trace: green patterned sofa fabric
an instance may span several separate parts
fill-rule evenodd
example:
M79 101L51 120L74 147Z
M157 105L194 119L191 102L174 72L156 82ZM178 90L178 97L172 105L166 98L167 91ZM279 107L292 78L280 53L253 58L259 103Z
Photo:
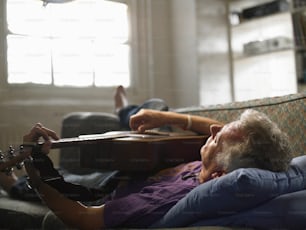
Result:
M238 118L243 111L250 108L263 112L269 116L272 120L278 124L281 129L287 133L292 144L293 152L295 156L303 154L306 148L306 141L305 134L306 124L305 120L306 114L306 107L305 103L306 93L299 93L285 96L251 100L246 101L229 103L202 107L197 107L180 109L176 110L177 112L186 113L209 117L219 120L225 123L229 122Z

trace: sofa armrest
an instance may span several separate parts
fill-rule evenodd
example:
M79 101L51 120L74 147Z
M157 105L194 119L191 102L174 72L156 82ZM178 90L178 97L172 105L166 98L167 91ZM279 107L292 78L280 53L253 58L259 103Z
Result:
M69 137L76 137L80 135L91 134L97 134L115 130L121 130L119 119L116 115L110 113L94 112L75 112L67 114L63 119L62 124L61 136L64 138ZM80 148L76 147L69 147L60 149L60 161L59 163L60 167L71 170L80 168Z

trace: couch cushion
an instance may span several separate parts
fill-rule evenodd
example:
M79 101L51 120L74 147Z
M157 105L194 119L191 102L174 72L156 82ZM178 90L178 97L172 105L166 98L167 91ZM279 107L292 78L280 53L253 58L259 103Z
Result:
M41 229L42 222L45 215L49 210L47 207L39 202L30 202L18 200L13 199L7 196L2 196L0 199L0 229Z
M197 187L170 209L162 219L152 226L157 227L176 227L187 226L201 220L209 219L226 216L233 215L241 211L248 210L264 203L283 194L299 191L306 188L306 156L293 158L289 170L285 172L273 172L265 170L249 168L250 169L239 169L234 171L229 174L217 179L212 180Z

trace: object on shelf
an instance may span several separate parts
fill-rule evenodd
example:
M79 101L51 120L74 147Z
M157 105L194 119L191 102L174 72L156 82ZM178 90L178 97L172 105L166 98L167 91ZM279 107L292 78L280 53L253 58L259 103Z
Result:
M249 8L244 9L241 14L241 18L247 20L251 19L268 15L280 12L288 11L289 9L289 4L288 0L277 0L275 1L274 1L259 5Z
M304 0L293 0L293 5L295 9L303 7L306 7L306 1Z
M304 49L306 48L306 10L293 14L293 25L295 41L295 45L297 48Z
M292 39L285 37L277 37L269 39L260 41L252 41L245 44L244 43L243 50L244 54L247 55L254 55L259 54L276 51L292 48L293 48L293 43Z
M301 83L306 83L306 52L302 51L301 52L297 52L296 58L297 64L297 74L298 82Z

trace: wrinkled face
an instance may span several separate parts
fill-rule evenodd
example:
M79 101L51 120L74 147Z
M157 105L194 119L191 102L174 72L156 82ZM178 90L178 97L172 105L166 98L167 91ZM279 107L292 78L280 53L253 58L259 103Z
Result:
M223 143L227 141L231 141L238 140L242 138L242 135L238 128L238 121L236 121L228 124L222 127L223 126L215 125L211 125L210 129L211 135L208 139L205 145L201 148L200 152L202 160L203 168L207 170L217 169L220 167L217 163L216 160L217 154L221 152L222 150Z

